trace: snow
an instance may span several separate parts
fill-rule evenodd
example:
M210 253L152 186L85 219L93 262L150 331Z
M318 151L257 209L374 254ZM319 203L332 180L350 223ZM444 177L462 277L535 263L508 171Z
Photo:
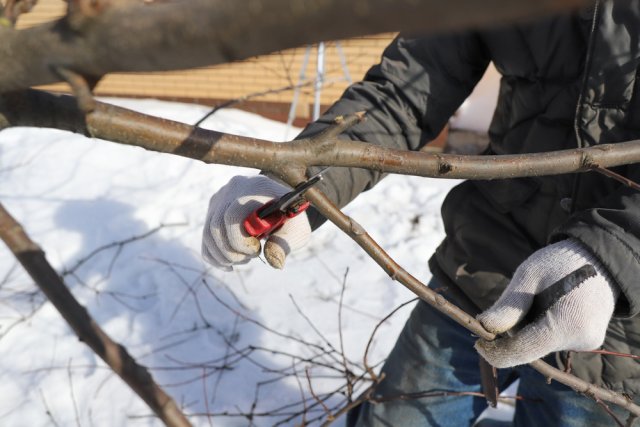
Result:
M46 252L49 260L59 272L70 272L64 277L72 292L113 339L122 343L189 414L251 412L258 383L279 378L278 370L291 371L295 355L308 359L317 351L309 344L340 349L340 329L347 358L360 364L370 333L381 318L413 295L391 279L350 240L330 224L321 227L305 249L291 256L284 271L275 271L258 260L227 273L208 268L200 258L200 235L209 197L236 174L254 174L255 170L213 165L52 130L13 128L0 132L0 199ZM0 250L0 425L15 426L81 425L102 426L160 426L142 402L75 336L52 306L44 300L4 246ZM412 177L390 176L346 209L402 265L426 283L430 277L426 260L445 235L438 210L445 195L456 182ZM237 110L222 110L203 124L206 128L280 141L285 134L285 125ZM260 386L255 414L300 401L302 395L312 400L304 370L308 362L294 364L298 378L292 375ZM113 104L192 124L208 111L202 106L146 100L107 99ZM407 306L381 327L369 357L372 366L385 358L411 309ZM314 392L319 395L334 390L342 381L326 377L336 373L313 366L310 371ZM239 426L250 422L244 417L208 417L203 415L192 418L195 425ZM107 247L85 260L93 250L146 233L150 235L120 246ZM270 425L287 417L255 417L254 425ZM343 280L345 287L341 329L338 313ZM332 408L343 401L336 395L326 403ZM237 350L250 351L250 358L237 357ZM320 359L340 367L341 360ZM296 305L320 332L315 332ZM284 425L300 423L299 416ZM247 318L269 327L269 331Z
M487 131L495 109L497 105L498 91L501 77L493 63L491 63L480 81L476 86L471 94L460 107L452 119L450 124L453 129L463 129L482 133Z

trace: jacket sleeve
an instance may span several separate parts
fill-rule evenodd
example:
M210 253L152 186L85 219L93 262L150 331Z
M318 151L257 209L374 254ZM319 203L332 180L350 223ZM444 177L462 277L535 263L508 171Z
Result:
M552 242L568 237L573 237L581 241L593 251L606 267L622 291L624 298L620 298L617 305L615 315L619 317L632 317L640 312L640 191L621 185L618 189L614 190L596 207L578 211L562 226L551 236ZM620 168L625 176L637 182L640 180L640 165L631 165L625 168ZM584 182L580 187L586 187ZM604 177L598 179L610 179Z
M366 120L350 129L342 137L400 149L417 150L438 135L452 115L471 92L487 68L489 61L486 51L477 34L463 33L454 35L411 38L400 35L384 51L381 62L370 69L363 80L350 86L336 103L316 122L309 125L297 138L304 138L316 134L331 124L337 116L363 111L367 113ZM383 176L378 172L353 168L332 168L326 174L320 188L342 208L360 193L374 186ZM312 227L317 228L325 220L312 208L309 215Z

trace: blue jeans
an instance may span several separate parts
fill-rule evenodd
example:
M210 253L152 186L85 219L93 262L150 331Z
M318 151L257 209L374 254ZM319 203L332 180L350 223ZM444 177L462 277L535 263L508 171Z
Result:
M347 425L351 427L397 426L401 427L446 426L458 427L470 426L487 406L485 398L469 396L426 397L402 400L393 397L413 393L450 391L455 392L479 392L481 388L478 356L473 346L476 339L465 329L420 300L413 311L383 368L385 376L373 395L383 401L375 404L367 402L349 414ZM498 384L501 391L514 381L516 377L520 379L518 394L524 398L516 402L514 426L612 426L616 423L593 401L556 382L549 385L544 377L527 365L498 371ZM617 416L624 422L627 415L616 409ZM430 286L436 288L433 281Z

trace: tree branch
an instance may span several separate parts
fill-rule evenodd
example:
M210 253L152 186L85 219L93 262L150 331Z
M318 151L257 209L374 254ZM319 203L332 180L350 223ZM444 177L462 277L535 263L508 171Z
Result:
M433 153L392 149L356 141L337 139L333 128L321 137L300 140L285 144L217 132L147 115L97 101L93 112L87 114L78 108L73 97L31 90L0 95L0 129L11 126L27 126L56 128L123 144L137 146L153 151L168 153L212 163L249 167L275 173L284 168L304 170L312 166L335 166L365 168L384 172L429 177L475 179L491 179L549 175L591 171L596 167L604 168L640 162L640 141L634 141L600 145L588 148L519 155L473 156ZM343 130L358 121L358 114L343 119L336 127Z
M444 2L437 0L369 0L345 3L339 0L317 0L309 3L296 0L202 0L155 2L148 3L121 0L96 2L95 6L70 8L67 17L55 22L24 30L0 27L0 58L9 58L0 70L0 93L60 81L53 68L61 66L85 76L101 76L110 72L133 71L159 71L191 68L228 62L320 41L339 39L391 31L439 31L491 25L532 18L568 10L586 4L588 0L487 0L480 2L473 0L451 0ZM82 4L90 2L74 1L69 5Z
M429 288L397 264L360 225L340 211L323 193L315 188L307 191L305 197L312 202L316 209L350 237L394 280L398 281L423 300L479 337L488 340L494 339L495 335L485 329L476 319L448 301L444 297ZM636 415L640 415L640 407L622 395L594 385L553 367L541 360L536 360L529 365L548 378L553 379L572 388L578 392L594 398L613 403ZM299 182L302 178L294 174L282 175L283 179L290 184Z
M172 398L165 393L155 382L146 368L138 364L123 346L115 342L96 324L87 311L73 296L60 277L46 260L44 252L29 237L18 222L0 205L0 237L16 257L41 290L69 324L81 341L85 342L97 355L135 391L167 426L176 427L186 427L191 425Z
M573 375L562 371L549 365L541 360L538 360L530 363L531 366L547 378L555 380L571 388L575 391L590 397L596 397L600 399L617 405L627 410L632 414L639 416L640 407L623 395L584 381Z
M613 179L637 191L640 191L640 184L615 172L597 165L593 167L593 170L603 175Z

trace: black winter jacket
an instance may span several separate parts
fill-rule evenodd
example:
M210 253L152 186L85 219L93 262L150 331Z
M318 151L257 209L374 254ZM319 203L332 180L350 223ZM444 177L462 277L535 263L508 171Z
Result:
M489 132L490 144L487 154L531 153L611 143L640 138L640 0L619 1L606 0L574 15L558 16L539 22L496 30L413 38L399 36L384 52L381 63L370 69L363 82L352 85L322 119L308 127L301 136L308 136L327 126L335 116L366 110L369 118L348 132L347 137L396 148L416 150L437 135L474 87L492 60L502 75L498 103ZM572 236L585 243L602 261L623 291L604 346L610 350L640 354L640 229L640 193L597 173L488 181L465 181L450 192L441 209L447 236L429 263L434 274L442 281L458 288L480 309L486 309L504 290L517 266L532 253L552 241ZM640 365L631 359L581 354L573 358L573 372L589 381L632 394L640 393ZM322 188L342 207L358 194L374 185L382 175L368 170L335 168L327 175ZM616 168L617 172L640 182L640 165ZM312 225L317 227L323 220L311 211ZM565 209L571 199L572 210Z

